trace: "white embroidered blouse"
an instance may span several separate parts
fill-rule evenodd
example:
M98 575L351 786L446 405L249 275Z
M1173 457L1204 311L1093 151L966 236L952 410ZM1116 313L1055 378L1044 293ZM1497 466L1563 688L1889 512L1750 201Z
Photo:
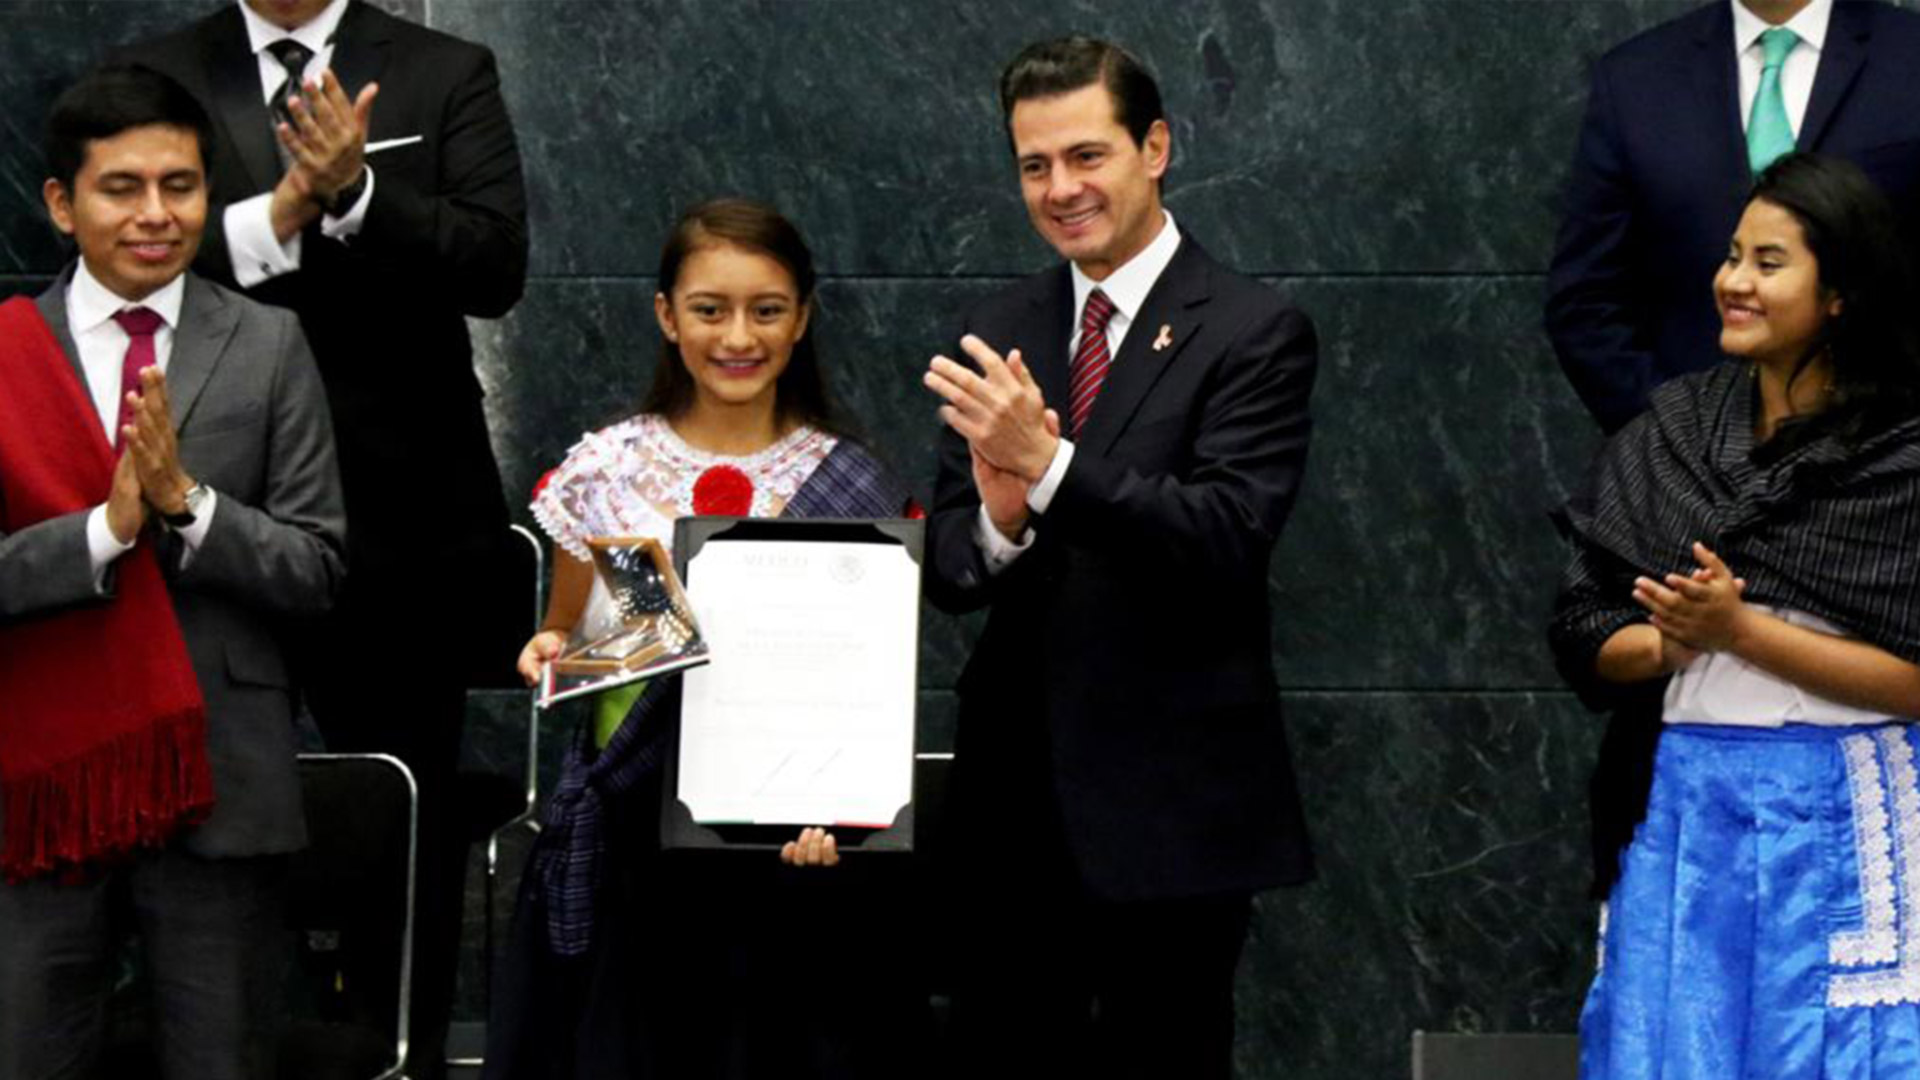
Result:
M745 512L746 516L775 517L838 443L834 436L804 425L757 453L745 456L716 455L691 447L675 433L664 417L645 413L584 436L537 491L531 505L533 516L559 547L583 561L592 558L586 540L598 536L646 536L671 547L674 519L696 512L695 492L703 477L729 495L740 496L740 476L752 485Z

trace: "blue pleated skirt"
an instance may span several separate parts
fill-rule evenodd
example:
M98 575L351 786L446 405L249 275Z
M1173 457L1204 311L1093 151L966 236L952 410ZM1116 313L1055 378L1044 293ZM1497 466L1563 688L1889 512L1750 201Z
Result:
M1908 726L1757 729L1672 725L1662 733L1647 816L1629 847L1604 919L1600 963L1581 1020L1583 1080L1915 1080L1920 1077L1920 783L1914 734Z

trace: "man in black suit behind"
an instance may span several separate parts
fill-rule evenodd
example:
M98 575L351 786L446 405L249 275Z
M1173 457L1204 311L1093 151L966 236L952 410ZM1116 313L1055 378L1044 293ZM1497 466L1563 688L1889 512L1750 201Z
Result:
M1550 274L1545 322L1561 367L1602 430L1611 434L1643 411L1659 383L1720 363L1719 320L1710 287L1766 147L1752 133L1755 110L1767 108L1765 34L1775 26L1791 32L1778 73L1778 103L1792 141L1772 145L1841 156L1861 166L1907 214L1911 226L1920 200L1920 17L1875 0L1718 0L1616 46L1596 62ZM1604 704L1614 709L1590 789L1597 896L1605 896L1616 874L1618 855L1644 814L1664 683L1655 683Z
M413 1076L436 1073L453 979L464 850L452 828L450 799L472 644L460 630L478 621L462 593L502 597L497 574L481 570L508 521L464 316L499 317L522 294L527 264L524 187L515 138L489 50L401 20L358 0L243 0L173 33L126 50L125 57L172 74L202 100L221 128L212 174L214 212L199 268L258 299L297 312L319 365L335 420L349 520L349 576L339 610L302 649L307 702L331 750L393 752L410 766L421 788L422 832Z
M1308 318L1275 292L1218 265L1176 227L1159 198L1172 143L1153 78L1128 53L1100 41L1072 38L1029 46L1002 73L1001 100L1032 225L1069 263L1023 281L972 310L961 343L972 364L935 357L925 381L946 403L932 523L929 592L947 610L990 609L987 625L962 676L953 819L964 891L955 1019L963 1075L1229 1076L1234 976L1255 890L1306 880L1312 871L1271 670L1267 567L1304 469L1317 344Z

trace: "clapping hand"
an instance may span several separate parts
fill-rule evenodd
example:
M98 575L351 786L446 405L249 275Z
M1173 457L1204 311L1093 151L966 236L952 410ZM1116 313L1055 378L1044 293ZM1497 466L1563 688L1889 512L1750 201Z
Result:
M981 460L1004 472L1012 473L1029 485L1039 480L1053 460L1059 444L1057 415L1051 428L1046 419L1048 409L1041 392L1016 349L1004 358L978 337L967 334L961 345L980 367L977 372L945 356L934 357L922 382L945 401L939 411L943 420L962 436Z
M302 94L292 96L287 107L293 122L279 124L277 131L281 142L293 160L293 171L300 173L300 181L319 204L330 205L339 192L355 183L362 176L371 109L379 86L370 82L355 99L350 102L333 71L326 70L318 83L308 79Z
M115 466L109 498L106 505L106 522L113 536L122 544L131 544L145 525L149 510L144 500L132 453L128 451L122 453Z
M1029 516L1028 495L1032 485L1018 474L996 467L969 444L973 477L983 506L996 530L1010 541L1017 541L1026 526ZM1048 432L1057 437L1060 431L1058 414L1053 409L1046 409L1044 418Z
M121 430L124 452L121 467L131 467L145 503L162 514L178 514L187 510L186 494L195 484L180 464L177 437L173 425L165 377L158 367L146 367L139 372L140 391L128 393L127 400L132 407L132 422ZM119 486L118 469L116 475L116 493Z
M1692 550L1699 567L1690 574L1669 573L1660 582L1644 576L1635 579L1633 596L1636 602L1650 613L1652 625L1663 635L1663 657L1677 658L1664 641L1669 638L1678 647L1694 653L1724 651L1734 647L1752 611L1743 601L1745 581L1735 577L1723 561L1706 544L1695 542Z

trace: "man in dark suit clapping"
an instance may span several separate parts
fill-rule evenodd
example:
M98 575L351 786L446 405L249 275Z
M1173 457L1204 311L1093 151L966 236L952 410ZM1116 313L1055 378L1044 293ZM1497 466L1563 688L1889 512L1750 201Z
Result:
M936 357L925 381L946 403L931 529L929 591L948 610L990 609L987 624L961 680L953 816L965 890L955 1013L962 1075L1225 1077L1231 1073L1233 978L1255 890L1305 880L1312 871L1271 669L1267 566L1304 471L1317 343L1309 319L1276 292L1221 266L1180 230L1160 202L1172 141L1154 80L1131 55L1105 42L1076 37L1029 46L1004 71L999 92L1032 226L1067 261L982 302L965 319L964 363Z
M214 214L200 268L262 301L295 310L313 347L335 416L351 530L348 587L336 615L302 647L303 683L310 707L331 750L393 752L411 767L420 786L422 834L411 1075L437 1075L452 986L465 852L451 821L451 789L474 643L466 628L490 622L472 601L489 598L523 607L487 566L509 520L482 410L465 316L498 317L522 294L527 264L526 207L519 155L491 53L480 47L399 19L359 0L243 0L123 55L180 79L213 113L223 139L211 166Z

